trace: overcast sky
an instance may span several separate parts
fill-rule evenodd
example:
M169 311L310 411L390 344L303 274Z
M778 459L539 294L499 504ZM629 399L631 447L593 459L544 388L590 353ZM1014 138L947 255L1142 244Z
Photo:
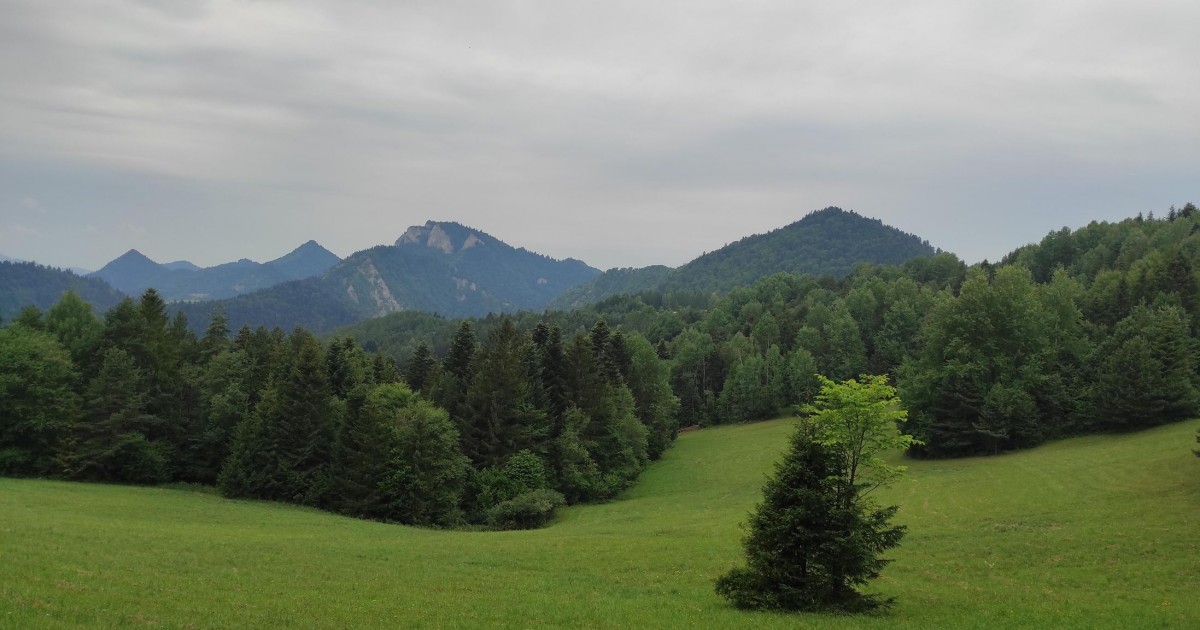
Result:
M560 258L577 257L597 267L678 264L739 238L789 224L811 211L835 204L884 221L972 261L997 257L1052 230L1200 201L1200 1L1109 0L893 2L704 1L510 2L294 0L0 0L0 255L95 269L132 247L161 262L184 258L205 266L244 257L268 261L313 238L340 256L394 239L408 227L431 219L461 221L512 244Z

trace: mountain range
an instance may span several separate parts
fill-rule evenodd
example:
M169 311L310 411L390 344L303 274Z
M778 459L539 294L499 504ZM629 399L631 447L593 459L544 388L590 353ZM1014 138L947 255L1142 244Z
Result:
M245 259L202 269L187 260L161 264L132 249L90 275L108 282L112 287L131 295L138 295L153 286L166 301L194 301L226 298L263 289L290 281L320 275L338 263L340 259L311 239L285 256L266 263L259 263Z
M89 289L100 310L112 305L121 293L103 285L102 279L133 297L152 286L199 330L206 326L214 309L223 310L232 328L248 325L325 331L393 313L415 311L450 317L467 317L522 310L567 309L594 303L613 295L651 291L723 292L777 272L842 276L859 263L892 264L937 252L924 240L860 215L833 207L814 212L783 228L739 240L677 268L662 266L611 269L603 273L576 259L559 260L511 246L487 233L453 222L430 221L408 229L393 243L360 251L342 260L311 240L284 257L262 264L244 260L203 269L184 259L160 265L133 249L86 278L54 269L62 276L37 280L27 268L11 274L21 280L0 285L0 305L49 307L64 288L80 286L78 280L100 283ZM41 283L36 301L26 282Z
M386 314L410 310L425 311L449 317L481 316L493 312L544 309L555 296L598 275L600 271L574 259L558 260L509 245L487 233L453 222L429 221L422 226L412 226L391 245L382 245L355 253L319 277L281 284L275 287L226 300L177 306L196 325L207 320L212 309L220 306L234 329L242 324L276 326L289 329L296 326L322 331Z
M564 292L550 304L550 308L567 309L595 303L614 295L653 291L724 292L739 286L746 286L765 276L781 272L844 277L859 263L899 264L916 257L932 255L937 252L927 241L873 219L834 206L811 213L790 225L762 234L745 237L718 250L707 253L676 269L660 266L612 269L590 281Z

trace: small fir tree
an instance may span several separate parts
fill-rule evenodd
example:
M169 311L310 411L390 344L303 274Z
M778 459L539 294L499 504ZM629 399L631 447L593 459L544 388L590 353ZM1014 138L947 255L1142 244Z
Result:
M883 452L908 446L913 439L896 431L895 423L906 417L884 377L864 377L861 383L852 379L839 384L822 378L823 387L815 405L805 409L810 415L801 421L787 453L764 488L764 500L750 517L749 532L744 542L748 567L736 568L717 580L716 591L737 607L797 611L835 610L853 612L868 610L891 602L856 590L878 574L889 561L879 555L898 544L906 528L889 523L898 506L880 507L866 499L867 492L893 481L903 468L887 466L880 458Z

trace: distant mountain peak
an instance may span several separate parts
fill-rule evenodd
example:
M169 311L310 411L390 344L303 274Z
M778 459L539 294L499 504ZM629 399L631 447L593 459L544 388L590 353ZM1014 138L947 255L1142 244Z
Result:
M265 266L273 269L283 274L290 279L300 279L320 275L340 262L340 258L322 246L314 240L309 240L282 257L265 263Z
M482 245L487 244L489 237L485 234L476 231L454 222L440 222L429 220L422 226L412 226L395 242L395 246L420 245L440 251L446 254L451 254Z
M157 263L136 249L130 249L112 262L120 261L129 262L138 261L136 262L146 261L157 265Z
M138 294L147 287L154 285L159 278L170 271L163 266L147 257L135 249L131 249L105 265L89 276L100 278L115 288L129 294Z
M187 260L180 260L167 263L163 263L162 266L173 271L181 270L186 271L198 271L202 268Z
M247 258L205 268L201 268L185 260L160 265L133 248L91 275L103 279L114 287L131 295L139 294L147 288L154 287L167 301L208 299L230 297L290 281L320 275L340 262L340 258L322 247L312 239L286 255L267 263L259 263Z

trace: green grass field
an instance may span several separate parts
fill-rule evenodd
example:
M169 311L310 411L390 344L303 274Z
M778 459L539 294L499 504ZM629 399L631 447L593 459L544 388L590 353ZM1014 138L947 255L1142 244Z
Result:
M909 475L881 498L903 505L899 517L910 531L875 590L899 599L890 613L869 617L754 614L732 610L712 593L712 579L740 560L740 523L757 500L764 477L785 445L790 421L771 422L690 432L625 495L609 504L568 509L549 529L527 532L454 532L425 530L358 521L280 505L225 500L208 492L0 479L0 627L296 627L688 627L1123 628L1200 627L1200 461L1190 452L1196 421L1131 435L1080 438L1001 457L910 463Z

